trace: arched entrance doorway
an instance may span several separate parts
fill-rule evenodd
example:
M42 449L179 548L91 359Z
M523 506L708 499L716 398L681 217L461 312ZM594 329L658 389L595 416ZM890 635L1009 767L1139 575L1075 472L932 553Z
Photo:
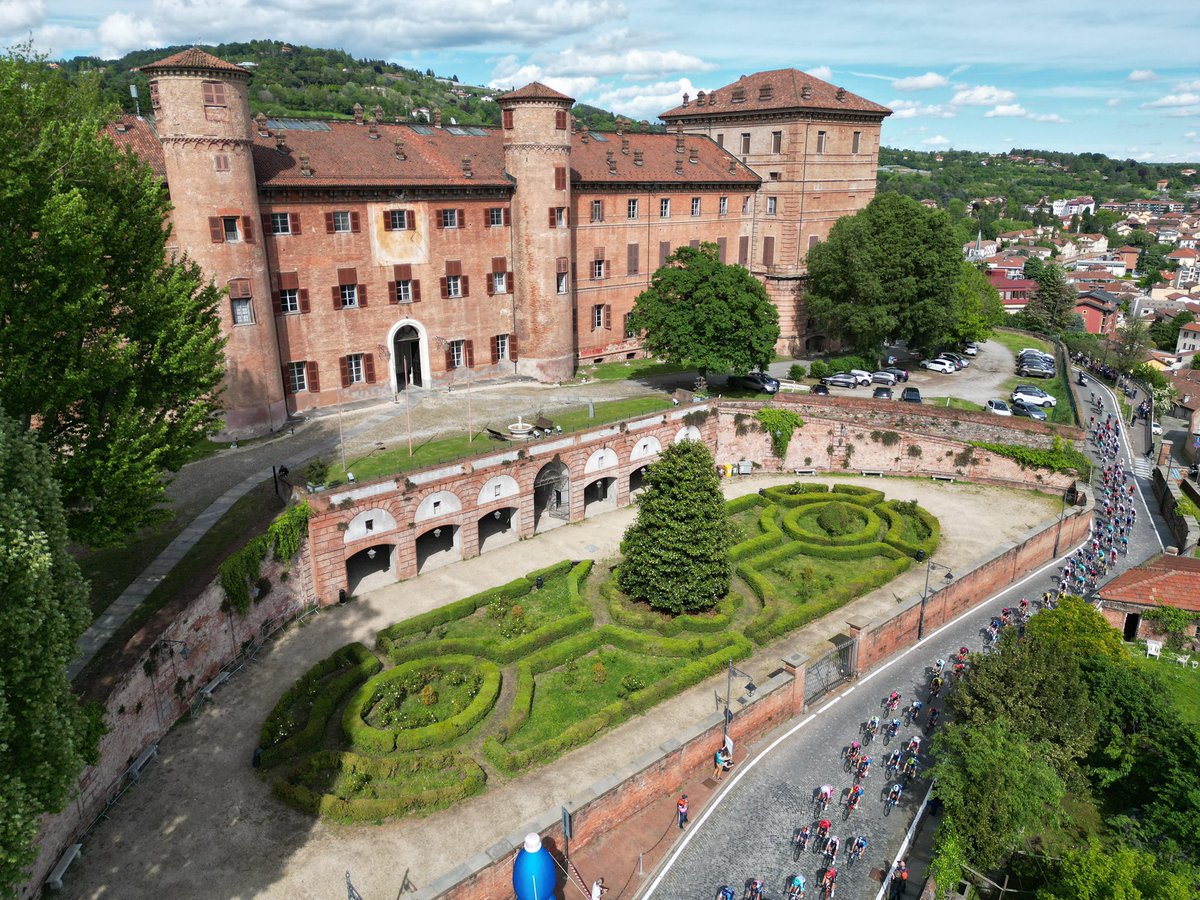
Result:
M569 473L567 467L560 461L552 461L544 466L538 473L534 482L534 517L535 533L566 523L570 518Z
M646 489L645 476L648 470L648 466L642 466L630 473L629 480L629 491L631 499Z
M396 573L392 561L394 547L389 544L377 544L359 551L346 560L346 591L352 595L372 590L393 583L397 580Z
M395 331L392 341L392 353L396 390L403 390L410 386L423 386L422 364L422 335L413 324L403 324Z
M480 553L491 551L507 544L515 543L518 539L517 530L515 524L516 507L507 507L494 510L479 518L478 523L478 548Z
M584 487L584 516L588 517L603 512L616 509L616 478L611 476L599 478Z
M809 353L823 353L825 350L826 339L824 335L817 335L807 337L805 343L805 351Z
M460 528L456 525L446 524L429 530L417 537L415 544L418 574L461 560Z

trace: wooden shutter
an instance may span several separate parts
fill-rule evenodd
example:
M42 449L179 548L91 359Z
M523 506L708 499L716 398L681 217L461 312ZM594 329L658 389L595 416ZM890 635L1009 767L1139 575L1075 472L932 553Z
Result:
M367 285L363 284L359 284L357 287L357 296L358 306L361 308L367 308L368 304L368 294Z
M504 226L510 226L510 211L508 207L502 207L502 221Z
M772 236L765 236L763 242L763 257L762 261L764 266L768 266L773 265L775 238Z
M415 213L411 210L404 210L405 226L407 230L415 230Z
M469 284L469 276L460 276L460 296L464 298L468 297L470 293Z
M267 213L263 213L261 216L261 220L264 237L273 235L272 219L271 215Z
M331 234L335 232L334 214L331 212L324 213L326 232Z
M351 229L351 233L360 233L360 218L359 213L355 211L350 211Z
M393 281L387 282L388 296L388 303L394 305L399 303L398 295L398 289L397 282Z
M607 330L611 330L612 326L612 308L611 304L605 304L603 308L603 327Z
M556 110L555 115L555 124L556 130L565 130L567 127L567 114L565 110Z
M351 385L349 365L349 356L343 356L339 358L339 362L341 385L343 388L347 388Z
M659 246L659 266L660 268L665 265L670 255L671 250L669 241L660 241Z
M247 215L242 215L241 221L243 232L243 240L247 243L253 243L255 239L254 230L254 225L252 217Z
M727 244L727 239L723 237L717 239L718 251L718 256L719 260L722 264L726 264Z
M385 231L390 231L394 230L392 226L392 211L388 210L382 211L383 227Z
M689 241L690 248L695 249L699 249L700 243L699 239L693 239Z
M492 257L492 272L507 272L507 257Z
M457 209L457 227L461 229L467 227L467 222L465 216L465 209Z
M744 267L748 267L749 243L749 236L744 235L739 237L739 248L738 263Z
M518 339L516 333L511 333L509 336L509 360L514 362L518 360Z
M412 280L412 268L411 264L401 264L393 266L393 276L396 281Z
M513 109L506 109L502 111L502 128L510 130L513 128Z
M421 299L420 280L412 280L410 287L411 298L413 302L419 302Z
M298 272L281 272L279 276L280 287L284 289L299 289L299 283Z
M376 376L374 358L374 353L363 353L363 360L364 375L366 383L371 384L376 383Z
M550 228L557 228L557 207L550 207L549 210L548 223Z
M447 277L439 277L440 291L440 296L444 299L448 299L448 281Z
M222 220L218 217L209 217L210 236L212 243L224 243L224 230Z
M474 364L473 349L473 340L466 340L464 343L464 359L466 367L473 368Z
M569 262L567 257L560 257L556 259L556 273L559 274L567 273L569 270Z
M299 291L300 313L304 314L310 312L309 294L308 289L301 288Z
M638 274L639 260L639 245L636 243L630 243L627 247L627 275L634 275Z
M493 365L500 361L499 346L499 336L494 336L490 339L491 349L491 361Z
M352 267L337 268L338 281L339 285L353 285L357 283L356 268Z
M490 296L495 294L494 283L494 273L486 273L486 293Z
M451 372L454 368L453 352L450 345L448 343L445 350L445 369Z
M342 310L342 301L340 285L334 285L331 289L334 310Z
M307 389L311 392L320 392L319 368L317 361L308 361L306 365Z
M554 186L555 190L566 190L566 168L562 166L556 166L554 170Z
M445 263L445 274L448 276L462 276L462 265L460 260L447 260Z
M301 232L301 220L299 214L289 213L289 218L290 232L295 235L299 235Z
M444 223L444 210L436 210L434 215L435 223L435 227L439 230L443 230L445 226Z
M506 293L510 295L515 295L515 276L511 273L506 273Z
M274 314L278 316L283 314L281 291L273 292L273 304Z
M289 369L289 366L285 364L281 368L282 381L284 394L286 395L294 393L292 387Z

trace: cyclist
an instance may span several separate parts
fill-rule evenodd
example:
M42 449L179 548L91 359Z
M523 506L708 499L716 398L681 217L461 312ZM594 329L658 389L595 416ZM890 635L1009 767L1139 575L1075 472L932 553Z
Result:
M831 866L826 871L822 880L822 886L828 898L832 898L837 876L837 870Z
M833 797L833 787L828 784L824 784L821 788L818 799L819 808L823 811L826 807Z
M886 702L886 707L890 710L894 710L898 707L901 696L901 692L893 691L890 694Z
M811 830L810 825L806 824L798 832L795 839L798 845L800 850L806 850L808 842L811 838Z
M927 731L931 731L935 726L939 717L939 710L935 707L931 707L928 718L926 729Z
M718 900L735 900L735 891L730 885L725 885L718 891Z
M890 806L894 806L901 800L903 789L902 783L896 782L889 791L888 799L888 803Z
M853 861L862 857L866 850L868 845L868 841L866 835L859 835L855 840L851 848L850 857Z
M939 696L943 683L943 677L939 674L935 674L931 680L930 687L931 695L935 697Z
M839 838L835 836L831 836L826 845L824 853L828 860L830 865L835 864L840 844Z
M749 883L747 890L747 900L764 900L765 882L760 878L753 878Z
M906 778L915 777L917 773L919 762L916 756L910 756L906 761L904 768L904 774Z
M788 889L788 897L794 900L803 900L806 889L806 881L802 874L796 873L791 880Z
M857 806L864 792L863 786L856 784L850 791L847 802L848 809L852 811L857 808Z
M934 670L935 674L939 674L943 672L946 662L943 658L938 658L935 662L934 666Z
M902 749L896 748L889 757L886 767L889 771L894 771L898 769L901 763L902 753Z
M922 706L922 702L920 700L914 699L907 710L910 721L916 721L919 717Z
M817 828L817 836L823 843L827 841L831 827L831 822L826 818L824 818L819 821Z
M955 664L953 669L956 679L960 679L965 674L966 668L966 663L960 662Z
M969 653L967 646L962 646L959 650L958 655L958 661L961 663L966 663Z
M869 770L872 763L872 758L864 754L858 766L857 776L860 780L869 777Z
M861 744L856 740L851 742L848 753L848 757L849 761L852 765L856 763L861 752Z
M869 739L879 732L880 724L880 718L877 716L872 716L868 722L865 731L868 740Z
M913 735L907 746L908 753L915 755L920 752L921 737L918 735Z

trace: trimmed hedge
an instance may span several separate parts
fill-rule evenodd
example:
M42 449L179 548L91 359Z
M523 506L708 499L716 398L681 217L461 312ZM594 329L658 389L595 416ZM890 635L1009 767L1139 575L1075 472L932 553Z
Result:
M392 625L379 631L377 635L377 649L389 654L397 638L423 632L430 632L433 628L470 615L479 608L499 599L513 600L525 595L534 589L536 577L540 575L547 579L568 573L574 564L568 560L564 560L543 569L533 571L502 586L484 591ZM585 561L590 568L591 561Z
M611 626L606 626L590 634L577 636L562 643L573 645L568 652L547 652L560 649L553 646L539 655L542 669L530 659L531 675L553 668L605 644L642 652L665 648L670 645L699 643L712 651L690 662L651 685L616 701L567 727L561 734L521 751L509 752L495 736L488 736L483 745L483 752L491 763L505 773L515 773L536 763L543 763L588 741L602 730L614 726L718 672L731 660L741 659L753 652L750 643L740 635L726 635L728 640L719 642L713 638L698 637L693 641L674 641L662 638L651 638ZM590 647L584 638L600 638ZM674 655L669 652L652 655Z
M852 500L844 501L840 500L831 500L818 504L807 504L793 508L784 516L783 523L787 533L800 542L830 546L857 544L865 541L873 543L878 540L883 524L877 515L870 509L860 505ZM798 519L817 508L845 502L866 514L866 525L854 533L838 536L831 536L823 533L811 532L800 527Z
M364 717L374 702L381 687L429 664L429 659L414 660L387 671L373 678L361 687L350 700L343 714L343 732L354 749L371 754L384 754L399 750L406 751L450 742L464 734L477 724L491 711L499 694L501 679L499 667L491 662L467 656L447 656L438 659L443 668L458 667L471 671L478 667L483 677L480 690L464 710L440 722L412 729L380 729L367 724Z
M885 495L883 491L858 485L842 484L835 484L832 488L832 493L843 496L838 498L870 508L884 501Z
M883 539L887 544L914 558L922 550L930 557L940 543L940 524L937 518L921 507L916 507L916 515L930 532L930 536L916 545L902 538L905 531L905 517L891 506L894 500L877 505L876 511L888 521L888 529Z
M727 514L732 515L739 513L754 507L764 502L763 498L760 495L752 493L734 499L726 502L725 507Z
M789 485L781 485L765 488L763 494L769 501L787 507L791 507L815 500L809 495L818 494L829 494L829 486L822 483L814 483L796 482Z
M486 784L486 776L482 768L472 759L457 751L384 759L371 758L348 752L322 751L313 754L283 777L273 782L274 793L282 800L304 811L342 822L376 822L399 814L426 813L441 809L480 792ZM435 789L405 793L389 798L344 798L329 794L322 794L288 779L300 779L324 769L335 767L366 775L372 780L384 780L402 783L414 773L423 770L450 771L456 774L449 785Z
M270 767L318 745L322 739L327 723L335 708L349 690L379 671L382 663L363 645L357 642L345 646L312 667L281 697L264 723L260 736L260 745L263 749L261 764L265 767ZM307 719L303 727L287 734L276 731L278 720L284 717L292 704L307 692L314 689L318 690L312 701ZM341 669L346 670L317 688L318 682Z
M736 594L729 594L716 605L716 615L708 616L682 614L672 617L662 613L650 613L637 609L627 597L621 593L611 577L600 586L601 596L605 599L610 616L615 623L631 628L652 629L665 636L674 636L684 631L699 632L720 632L728 627L736 611L742 604L742 598Z

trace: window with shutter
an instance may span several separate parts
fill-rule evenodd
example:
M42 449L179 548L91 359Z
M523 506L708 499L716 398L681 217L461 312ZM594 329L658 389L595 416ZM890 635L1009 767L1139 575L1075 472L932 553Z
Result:
M764 266L770 266L774 264L774 256L775 238L772 236L766 236L763 241L762 260Z
M494 364L498 363L500 359L499 350L499 342L500 336L496 335L490 339L491 351L491 362Z
M366 383L371 384L376 382L375 366L373 353L363 353L362 359L364 370L364 376Z
M660 268L665 265L670 255L671 249L669 241L660 241L659 246L659 266Z
M609 304L605 304L603 308L603 327L607 330L611 330L612 326L612 306Z
M212 243L223 243L225 239L224 234L224 229L222 221L220 217L209 217L210 236Z
M689 247L692 249L698 249L701 242L697 239L693 239L689 241Z
M330 233L331 234L335 232L335 226L334 213L330 212L326 212L324 216L326 233Z
M350 231L353 233L360 233L360 217L359 213L355 211L351 211L349 214L350 220Z
M636 243L631 243L627 245L627 275L637 275L639 272L639 245Z
M307 373L306 371L308 390L311 392L320 392L319 369L317 361L309 361L307 364Z
M351 376L350 361L351 357L347 356L343 356L339 358L339 362L341 385L344 388L348 388L351 383Z
M289 213L290 233L296 235L301 234L301 222L299 214Z
M243 240L249 243L254 243L254 230L252 217L248 216L242 216L242 224Z
M862 131L854 131L852 137L852 148L851 150L852 154L860 154Z
M214 154L214 169L218 172L226 172L230 171L230 165L229 156L226 154Z
M566 190L566 168L562 166L556 166L554 169L554 186L555 190Z
M308 289L302 288L299 291L300 314L306 314L310 312L310 308L309 293Z
M722 264L726 264L727 243L727 239L723 237L717 239L718 255L719 260Z
M567 130L567 114L566 110L556 110L555 115L555 126L556 130Z
M225 92L225 84L217 82L202 82L203 100L203 105L209 107L222 107L226 106Z
M473 340L466 340L463 342L464 346L464 355L465 365L469 368L474 366L473 347Z
M506 109L502 111L502 127L507 130L510 130L514 127L513 122L513 109Z
M749 247L749 236L741 236L739 239L739 247L738 264L744 267L748 267Z
M508 356L509 360L514 362L518 360L518 339L516 334L509 333L508 338Z
M490 296L495 294L495 284L494 273L486 273L485 277L486 281L486 293Z

